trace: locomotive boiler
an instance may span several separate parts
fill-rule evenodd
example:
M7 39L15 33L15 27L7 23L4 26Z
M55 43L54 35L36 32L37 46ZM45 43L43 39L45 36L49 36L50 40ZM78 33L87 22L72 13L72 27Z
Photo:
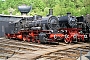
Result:
M67 13L67 15L65 16L60 16L59 19L59 23L60 27L67 28L71 28L76 27L76 17L75 16L71 16L71 13Z

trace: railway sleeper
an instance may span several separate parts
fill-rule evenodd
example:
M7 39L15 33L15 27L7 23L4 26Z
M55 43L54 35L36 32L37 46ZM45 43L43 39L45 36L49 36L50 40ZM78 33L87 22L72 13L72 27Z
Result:
M14 48L26 49L31 51L35 51L39 49L40 49L42 48L37 48L31 47L33 48L29 47L21 46L14 45L4 44L3 46L16 47Z

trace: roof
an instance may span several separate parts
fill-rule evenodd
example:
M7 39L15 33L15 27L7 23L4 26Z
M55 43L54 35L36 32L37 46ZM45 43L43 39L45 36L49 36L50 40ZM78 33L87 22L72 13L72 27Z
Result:
M22 16L14 15L8 15L0 14L0 16L7 17L15 17L20 18L27 17L31 17L33 16L29 16L21 15Z

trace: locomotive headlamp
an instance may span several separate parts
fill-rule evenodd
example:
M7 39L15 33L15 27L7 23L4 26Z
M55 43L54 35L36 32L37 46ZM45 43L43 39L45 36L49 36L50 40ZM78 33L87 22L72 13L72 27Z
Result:
M76 22L76 19L73 17L70 18L70 23L72 24Z
M84 38L88 38L87 35L84 35Z

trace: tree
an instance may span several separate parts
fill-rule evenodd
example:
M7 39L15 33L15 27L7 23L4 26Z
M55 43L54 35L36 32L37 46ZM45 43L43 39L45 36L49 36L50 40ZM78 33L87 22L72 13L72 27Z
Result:
M48 11L48 10L45 9L52 8L54 9L54 15L57 15L55 16L60 15L64 15L68 12L70 12L74 15L79 15L77 16L82 15L84 15L88 13L90 13L90 0L6 0L4 1L0 0L0 13L9 14L8 11L9 8L12 8L14 10L13 13L14 14L20 14L20 13L17 8L19 5L25 4L29 6L32 5L32 7L33 7L31 12L28 14L32 15L37 14L41 15L46 16L46 15Z

